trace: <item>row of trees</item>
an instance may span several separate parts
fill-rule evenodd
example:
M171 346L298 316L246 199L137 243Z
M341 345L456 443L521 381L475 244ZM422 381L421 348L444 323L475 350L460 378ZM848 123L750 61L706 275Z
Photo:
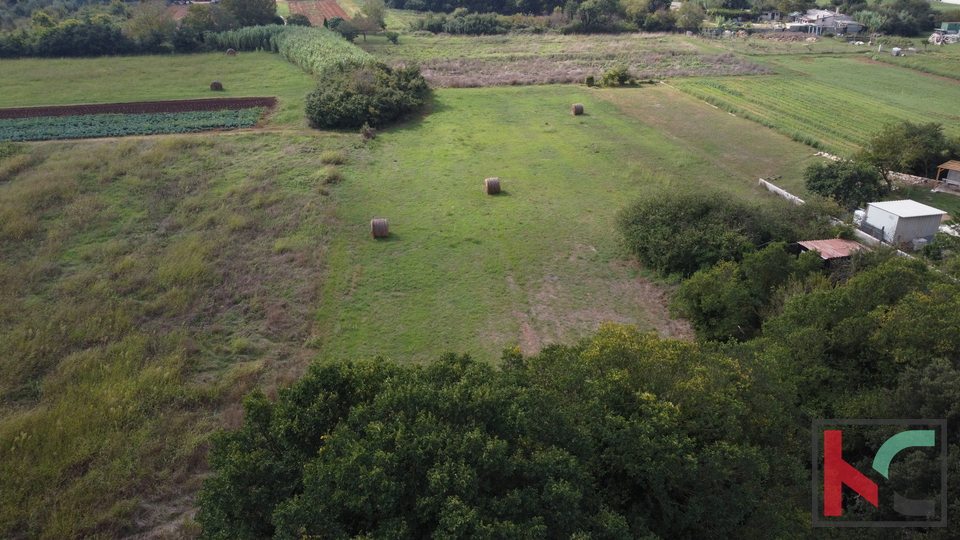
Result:
M129 7L122 2L115 1L108 6L86 6L71 14L53 9L33 11L28 27L0 34L0 57L74 57L172 52L191 52L203 46L203 33L227 31L246 26L253 26L281 22L277 17L275 0L224 0L218 5L191 5L185 18L178 22L172 19L163 0L152 0Z
M706 13L699 5L693 2L684 2L678 11L670 11L668 2L641 0L590 0L583 2L570 1L562 8L557 6L552 14L536 16L519 14L474 13L465 8L458 8L449 14L428 14L411 22L410 30L442 33L476 35L503 34L511 31L534 32L557 31L563 33L614 32L698 30L702 24Z

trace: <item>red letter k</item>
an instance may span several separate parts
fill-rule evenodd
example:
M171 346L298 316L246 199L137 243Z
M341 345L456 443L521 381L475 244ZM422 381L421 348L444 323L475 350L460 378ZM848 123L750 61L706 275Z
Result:
M864 475L842 459L842 430L824 430L824 516L842 516L842 487L844 483L872 504L878 507L878 486Z

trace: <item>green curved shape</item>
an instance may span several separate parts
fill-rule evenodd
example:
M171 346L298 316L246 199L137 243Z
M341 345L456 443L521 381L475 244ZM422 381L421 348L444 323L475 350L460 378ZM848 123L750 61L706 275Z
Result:
M935 430L907 430L891 437L881 446L876 455L873 462L873 468L885 477L889 479L888 473L889 465L897 453L906 448L918 446L935 446Z

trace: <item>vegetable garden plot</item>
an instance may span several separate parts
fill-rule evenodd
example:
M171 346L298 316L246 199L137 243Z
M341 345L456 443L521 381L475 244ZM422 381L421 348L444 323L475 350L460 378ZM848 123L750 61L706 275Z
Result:
M238 110L204 111L146 114L102 114L71 116L17 118L0 119L0 140L25 141L90 138L135 135L186 133L218 129L232 129L255 126L265 108L260 107Z
M109 114L141 114L174 113L201 111L215 112L225 110L237 110L261 107L270 109L276 105L276 97L253 97L251 98L225 98L117 103L81 105L26 107L0 109L0 119L39 117L72 116Z
M306 1L292 1L288 2L291 14L297 13L306 16L314 26L322 26L325 18L330 19L336 17L340 17L349 21L351 18L336 1L330 0L323 0L314 2Z

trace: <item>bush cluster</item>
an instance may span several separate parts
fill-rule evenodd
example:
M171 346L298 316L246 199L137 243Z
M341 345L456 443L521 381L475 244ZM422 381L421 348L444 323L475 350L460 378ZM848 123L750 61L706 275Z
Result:
M418 67L400 68L393 69L382 63L371 65L328 76L306 99L306 115L312 127L321 128L359 128L365 124L375 127L382 126L420 109L424 105L429 89Z
M739 261L748 253L772 241L796 242L805 238L833 237L833 227L830 223L828 213L837 213L837 208L816 200L799 206L777 199L763 206L751 205L725 194L698 190L668 192L645 196L623 210L618 217L618 225L624 236L627 246L645 266L664 276L677 275L689 277L696 271L709 268L720 261Z

